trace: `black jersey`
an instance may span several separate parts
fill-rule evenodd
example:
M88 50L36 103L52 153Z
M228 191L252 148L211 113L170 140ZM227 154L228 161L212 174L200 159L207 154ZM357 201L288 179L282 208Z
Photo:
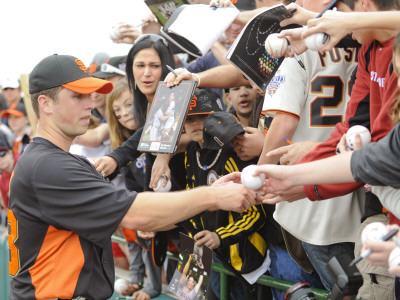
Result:
M134 200L136 193L117 188L112 184L106 182L87 159L64 151L43 138L35 138L22 155L15 167L10 186L10 199L8 215L9 221L10 272L11 278L10 299L53 299L58 298L67 299L81 296L90 299L107 299L113 295L114 268L111 244L111 236L115 231Z

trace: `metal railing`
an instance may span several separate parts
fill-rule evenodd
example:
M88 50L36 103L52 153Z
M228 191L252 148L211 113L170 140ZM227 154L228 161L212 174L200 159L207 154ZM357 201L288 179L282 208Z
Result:
M220 282L221 286L220 293L220 300L229 300L229 276L234 276L234 274L226 269L221 263L214 262L212 265L212 270L220 273ZM296 283L279 279L266 275L262 275L257 281L257 283L266 286L283 290L287 290ZM317 299L323 300L326 299L329 293L328 291L320 289L312 288L313 291ZM113 241L121 243L126 243L125 238L117 236L113 236L112 239ZM169 259L178 260L179 258L177 253L173 253L168 251L167 255Z

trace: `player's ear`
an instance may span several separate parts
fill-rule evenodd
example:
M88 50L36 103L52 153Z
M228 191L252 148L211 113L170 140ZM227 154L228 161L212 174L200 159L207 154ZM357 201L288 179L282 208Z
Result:
M52 99L45 95L41 95L38 97L38 101L39 111L43 111L46 114L50 114L52 111L53 104L54 102Z

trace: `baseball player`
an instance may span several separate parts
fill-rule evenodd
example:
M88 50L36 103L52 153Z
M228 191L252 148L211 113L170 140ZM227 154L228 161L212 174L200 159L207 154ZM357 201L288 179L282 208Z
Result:
M113 89L112 83L90 76L84 64L77 58L66 55L52 55L42 60L30 73L29 86L34 110L38 119L37 135L18 161L10 185L10 198L8 214L9 230L8 240L10 249L9 270L11 277L9 298L13 300L22 299L109 299L113 293L114 271L111 244L111 236L118 226L146 231L155 231L172 228L176 223L208 209L223 209L241 212L255 204L255 193L230 180L238 181L238 174L223 177L216 186L204 187L189 191L157 194L145 192L139 194L118 188L105 180L86 158L68 153L72 140L86 131L94 104L90 97L91 92L108 93Z

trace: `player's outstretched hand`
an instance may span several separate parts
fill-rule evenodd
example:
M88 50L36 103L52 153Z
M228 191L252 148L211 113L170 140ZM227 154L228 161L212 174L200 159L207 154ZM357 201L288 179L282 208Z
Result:
M228 211L233 211L241 213L246 210L247 210L252 206L256 204L256 195L254 191L247 189L244 185L232 182L228 182L216 184L210 187L214 189L213 193L216 197L216 207L213 209L220 209Z
M290 4L285 7L289 10L289 11L293 9L297 9L296 10L291 18L284 19L284 20L280 22L280 26L283 27L293 24L306 25L308 20L315 18L317 15L317 13L309 11L294 3L290 3Z
M116 160L113 158L109 156L105 156L98 158L93 162L94 166L98 172L102 174L103 176L107 176L113 173L116 169L118 165Z
M325 33L329 35L329 40L320 51L328 51L334 48L337 43L344 37L352 31L352 27L354 24L354 19L350 18L349 19L350 13L339 12L339 11L327 10L320 18L314 19L310 19L307 23L308 28L302 32L302 37L303 39L313 34L318 33Z
M217 185L230 182L239 183L241 183L241 172L233 172L219 178L219 179L214 182L214 185Z
M194 238L196 241L196 245L198 246L205 245L209 248L211 249L215 249L219 247L220 245L220 240L218 236L215 232L207 231L209 230L205 230L198 233L194 236Z
M182 80L193 80L198 82L198 78L195 76L192 75L194 74L190 72L186 69L182 68L177 68L179 69L175 69L175 71L178 75L179 76L175 76L172 72L168 73L164 81L167 85L168 87L172 87L179 84Z

